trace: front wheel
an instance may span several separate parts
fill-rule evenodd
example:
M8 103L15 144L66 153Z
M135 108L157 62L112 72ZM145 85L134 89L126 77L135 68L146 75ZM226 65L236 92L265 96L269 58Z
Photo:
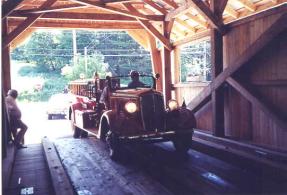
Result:
M116 161L120 159L120 145L119 141L118 136L113 133L114 132L108 131L108 133L106 135L106 140L109 150L109 155L112 160Z
M73 137L75 138L79 138L81 134L81 129L75 126L76 125L72 122L74 121L71 121L71 124L73 132Z
M181 155L187 155L187 153L191 146L192 142L192 138L187 136L188 137L179 136L181 137L177 137L173 140L173 144L175 148L177 153Z

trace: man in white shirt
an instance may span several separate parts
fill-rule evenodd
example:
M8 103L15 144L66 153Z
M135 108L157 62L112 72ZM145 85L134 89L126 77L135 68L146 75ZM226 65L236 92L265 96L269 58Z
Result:
M18 149L22 148L26 148L26 146L21 145L21 142L23 139L28 127L27 126L26 124L22 122L21 117L21 112L16 102L16 98L18 97L18 93L16 90L12 89L8 91L8 94L5 100L9 117L11 131L13 135L15 144ZM16 130L20 129L19 132Z

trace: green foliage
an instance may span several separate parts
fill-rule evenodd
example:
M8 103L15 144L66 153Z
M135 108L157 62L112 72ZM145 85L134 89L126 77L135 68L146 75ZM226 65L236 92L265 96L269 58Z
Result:
M77 56L77 62L74 66L70 67L72 68L72 70L70 74L63 75L69 80L75 80L80 78L79 74L84 74L85 76L85 78L93 78L95 72L97 72L100 77L103 78L105 77L107 71L108 65L109 64L104 63L104 57L102 54L98 53L94 53L85 57L86 56L79 55L81 56ZM87 61L87 67L86 64L85 64Z
M66 50L62 50L70 47L71 50L71 43L67 44L72 41L72 37L67 36L62 33L58 33L56 34L49 31L38 31L33 33L29 41L24 45L18 48L16 48L12 54L13 59L21 60L25 60L28 62L32 62L37 65L35 71L42 72L56 72L60 73L61 68L70 61L72 56L66 55Z
M45 82L42 89L38 91L39 90L33 89L24 91L19 94L19 98L18 96L19 101L28 101L33 102L44 101L48 101L49 99L53 94L62 93L65 86L67 85L68 81L64 78L52 76L50 75L51 77L45 81Z
M42 91L37 91L33 89L24 92L20 94L19 99L33 101L47 101L52 94L61 92L70 80L79 79L79 74L84 73L90 79L97 70L100 77L104 78L107 72L112 72L113 75L127 75L132 70L138 70L139 72L148 74L152 72L150 56L148 52L143 50L128 34L121 32L117 33L113 32L79 31L77 31L77 62L74 66L73 59L73 42L71 30L61 31L46 31L41 30L33 33L29 41L25 44L13 50L12 59L24 61L36 65L22 67L19 71L19 75L32 77L39 76L45 79ZM72 71L66 75L61 74L64 67L71 67ZM85 64L84 48L87 47L87 70Z

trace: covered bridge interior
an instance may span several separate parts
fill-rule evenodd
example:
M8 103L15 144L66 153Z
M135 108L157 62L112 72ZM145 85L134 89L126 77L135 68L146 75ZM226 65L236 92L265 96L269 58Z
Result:
M235 164L259 171L265 177L278 177L282 185L286 184L287 163L287 102L287 4L285 0L136 0L8 0L2 0L2 91L4 95L11 88L10 65L10 51L35 30L41 28L111 30L124 30L141 45L151 53L153 73L160 73L161 77L157 82L157 90L162 91L166 102L173 98L182 103L184 99L189 109L195 114L197 124L193 139L196 143L192 146L194 150L203 151L208 154ZM180 56L181 47L189 43L197 42L207 38L211 41L211 81L182 83ZM7 151L5 136L5 119L2 114L2 143L4 150L2 157L5 161ZM207 194L211 191L200 191ZM283 187L281 193L286 192Z

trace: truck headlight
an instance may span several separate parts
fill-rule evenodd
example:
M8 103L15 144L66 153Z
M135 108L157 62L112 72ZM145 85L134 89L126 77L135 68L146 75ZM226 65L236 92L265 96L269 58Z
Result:
M175 100L169 100L168 105L169 109L172 111L178 108L179 107L177 101Z
M133 102L127 102L125 105L125 109L128 113L132 113L136 112L137 108L137 105Z

